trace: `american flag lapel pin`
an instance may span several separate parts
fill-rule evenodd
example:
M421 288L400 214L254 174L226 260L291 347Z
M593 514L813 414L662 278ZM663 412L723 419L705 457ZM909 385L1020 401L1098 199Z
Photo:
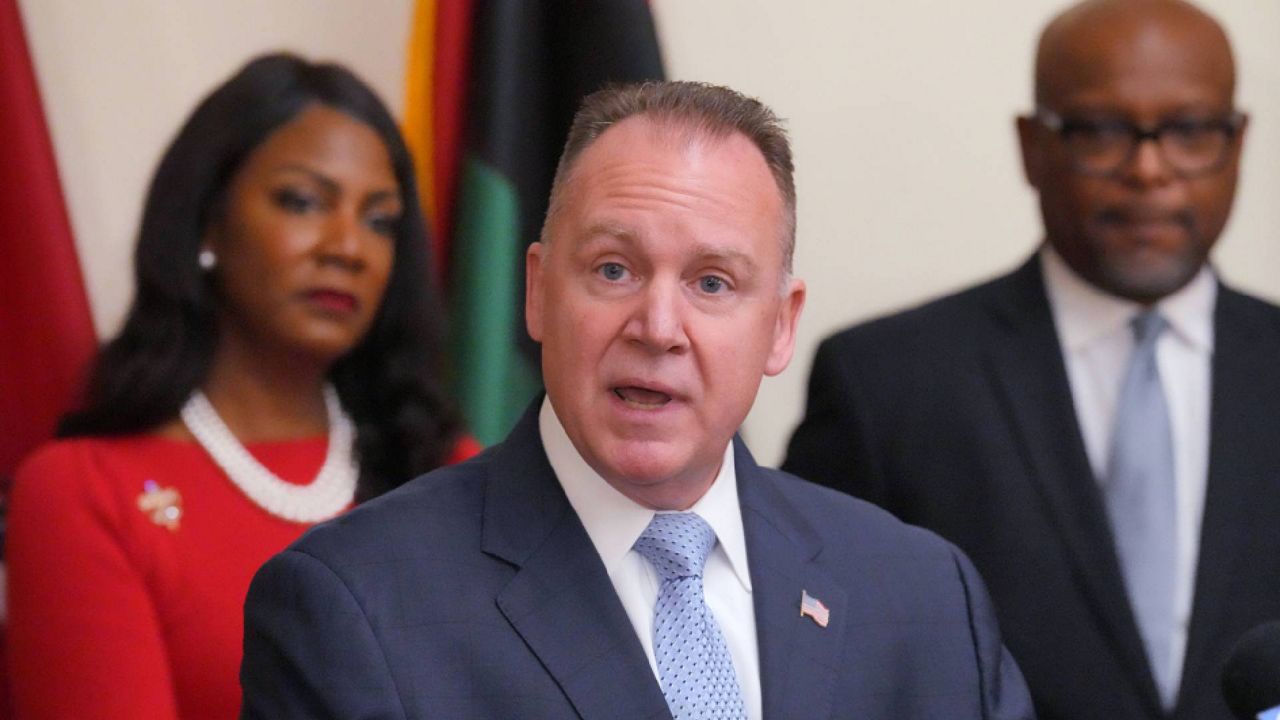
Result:
M830 615L829 609L818 599L808 594L806 590L802 590L802 596L800 606L800 617L809 616L819 627L824 628L828 626Z

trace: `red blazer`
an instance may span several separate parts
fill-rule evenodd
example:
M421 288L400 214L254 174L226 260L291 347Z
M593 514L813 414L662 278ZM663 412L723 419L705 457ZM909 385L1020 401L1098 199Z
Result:
M235 718L239 711L240 693L237 676L242 642L242 604L252 575L263 562L301 535L309 526L275 518L248 500L194 443L147 436L83 438L48 443L29 458L16 474L10 506L7 545L9 611L8 652L14 715L23 718ZM249 446L251 453L284 480L309 482L323 462L327 441L323 438L262 443ZM480 450L473 439L460 440L449 462L463 460ZM173 523L164 514L169 507L180 507L180 517Z

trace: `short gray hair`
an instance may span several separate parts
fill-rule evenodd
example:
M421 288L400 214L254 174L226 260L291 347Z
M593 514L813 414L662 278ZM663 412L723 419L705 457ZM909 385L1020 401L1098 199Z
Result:
M748 138L761 153L774 179L783 203L783 272L791 273L796 231L796 195L792 154L787 134L776 114L760 101L723 86L687 81L650 81L642 83L611 85L586 97L575 115L554 177L547 219L548 225L563 201L562 197L577 158L609 128L632 116L643 116L684 129L696 137L720 139L737 132ZM547 239L545 224L542 236Z

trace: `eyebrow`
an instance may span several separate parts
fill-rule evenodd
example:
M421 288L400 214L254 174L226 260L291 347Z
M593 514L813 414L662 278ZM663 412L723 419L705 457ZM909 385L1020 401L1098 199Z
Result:
M755 275L759 269L758 264L751 255L743 251L714 244L699 242L692 246L693 252L698 258L708 260L718 260L739 264L744 267L749 274ZM634 247L640 244L639 238L631 231L621 226L607 223L591 225L581 236L583 247L589 247L592 243L608 240L615 240L625 245Z
M1216 116L1229 115L1235 111L1234 107L1220 108L1216 103L1200 102L1187 102L1179 105L1162 114L1163 117L1208 116ZM1095 105L1087 103L1073 106L1069 105L1057 113L1063 116L1077 116L1116 118L1126 118L1131 114L1120 108L1110 105Z
M307 166L296 163L288 163L275 168L274 173L293 172L304 174L314 181L321 185L325 192L332 194L338 194L342 191L340 184L328 176ZM401 194L398 188L393 188L374 191L366 198L365 205L370 205L389 199L401 200Z
M581 245L585 246L607 239L617 240L627 245L636 245L638 241L634 233L619 225L604 223L599 223L590 226L580 234L578 239Z

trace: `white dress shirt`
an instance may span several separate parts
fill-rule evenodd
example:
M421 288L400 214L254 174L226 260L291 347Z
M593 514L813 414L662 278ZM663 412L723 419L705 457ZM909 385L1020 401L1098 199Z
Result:
M1179 679L1184 658L1192 604L1208 470L1209 422L1213 344L1213 316L1217 293L1216 279L1206 265L1184 288L1160 300L1155 307L1170 325L1157 341L1156 360L1169 411L1174 452L1177 546L1175 615L1178 620L1171 651ZM1044 280L1070 384L1076 414L1090 463L1098 483L1104 483L1118 397L1134 342L1130 320L1146 308L1140 304L1105 293L1079 277L1052 248L1046 245L1040 253Z
M539 431L549 462L598 553L645 652L656 680L658 675L653 639L654 613L661 581L650 563L632 547L655 515L655 511L641 506L615 489L588 465L570 441L548 398L544 398L539 415ZM708 557L703 576L705 600L713 614L727 644L742 693L748 719L761 720L762 708L756 628L745 540L737 492L733 447L728 443L719 473L707 493L688 510L701 516L714 530L718 541Z

